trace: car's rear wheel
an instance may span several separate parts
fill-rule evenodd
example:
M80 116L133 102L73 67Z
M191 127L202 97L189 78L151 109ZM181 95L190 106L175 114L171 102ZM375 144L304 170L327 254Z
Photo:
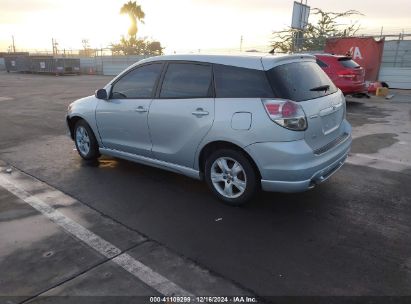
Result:
M100 156L98 148L98 144L93 132L88 124L84 120L80 120L75 124L74 131L74 139L77 150L80 156L84 159L89 161L96 160Z
M257 175L251 163L243 153L239 151L227 149L224 149L213 152L206 161L205 168L205 178L208 185L214 194L221 200L228 204L238 206L243 205L249 201L256 193L258 189L258 180Z

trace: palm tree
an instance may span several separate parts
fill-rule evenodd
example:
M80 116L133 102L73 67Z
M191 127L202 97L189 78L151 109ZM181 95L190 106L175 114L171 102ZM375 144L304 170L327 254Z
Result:
M126 3L121 7L120 14L127 14L129 17L131 21L131 25L129 29L128 28L128 33L130 36L135 38L138 30L137 25L137 21L144 23L144 20L145 14L142 9L140 5L137 5L136 1L130 1Z

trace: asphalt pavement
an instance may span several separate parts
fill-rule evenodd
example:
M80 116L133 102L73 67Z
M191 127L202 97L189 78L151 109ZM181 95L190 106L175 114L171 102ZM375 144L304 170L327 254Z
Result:
M145 265L155 273L192 294L213 295L246 294L272 302L272 296L411 296L411 170L411 93L408 102L382 99L348 99L347 116L353 127L353 147L347 163L325 183L307 192L295 194L261 193L253 202L242 208L229 207L216 200L203 183L166 171L104 156L96 163L83 162L74 149L74 143L66 136L65 115L68 104L77 98L89 95L109 81L109 76L56 76L0 73L0 144L1 176L26 195L0 184L0 271L3 275L0 281L0 295L16 297L16 302L47 294L80 295L158 295L160 291L112 260L117 256L128 253L136 261ZM27 198L41 194L31 183L47 188L47 193L60 193L53 201L43 197L42 202L58 210L62 208L59 200L76 202L63 210L66 216L119 249L118 255L108 257L97 251L26 202ZM55 265L47 261L58 255ZM97 277L103 284L91 284ZM13 174L5 172L12 167ZM42 257L52 251L51 257Z

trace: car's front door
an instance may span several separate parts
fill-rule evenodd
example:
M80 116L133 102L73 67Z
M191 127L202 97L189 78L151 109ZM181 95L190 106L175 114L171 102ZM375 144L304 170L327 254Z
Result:
M194 156L201 141L210 129L212 125L214 117L214 106L212 72L212 68L210 64L178 62L170 62L167 67L158 96L152 102L148 118L152 144L153 157L168 162L192 168L194 160Z
M143 65L136 68L127 73L112 84L112 87L109 100L99 100L96 110L96 119L99 133L103 144L105 148L112 149L145 156L151 156L151 142L147 123L148 112L163 65L162 63L150 63L152 64Z

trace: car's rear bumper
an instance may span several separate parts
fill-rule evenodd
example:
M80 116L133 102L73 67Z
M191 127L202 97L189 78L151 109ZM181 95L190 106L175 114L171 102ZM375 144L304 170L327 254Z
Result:
M304 140L277 143L273 142L257 143L246 147L246 151L250 154L258 166L261 176L261 183L262 189L266 191L283 192L299 192L307 190L326 180L340 168L345 161L350 150L352 140L351 135L351 128L347 122L346 126L347 137L336 146L317 156Z
M341 157L329 165L315 173L310 179L299 181L281 181L265 180L261 180L261 186L264 191L277 192L301 192L310 189L326 180L340 168L344 163L347 157L349 150L341 156Z
M360 93L364 93L368 91L364 82L356 83L348 82L350 83L345 82L343 83L339 83L337 82L336 84L338 88L342 91L344 95Z

